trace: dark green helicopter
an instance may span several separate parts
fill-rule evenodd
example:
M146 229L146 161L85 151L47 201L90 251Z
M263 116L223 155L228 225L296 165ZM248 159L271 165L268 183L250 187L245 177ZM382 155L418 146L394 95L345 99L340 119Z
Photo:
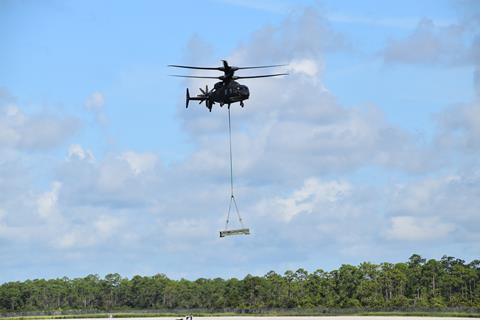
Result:
M222 81L216 83L210 92L207 85L204 91L201 87L200 89L201 93L195 97L190 96L188 88L186 90L186 108L188 108L189 101L199 101L200 104L205 101L206 106L211 113L213 104L219 103L221 107L227 103L229 109L232 103L239 102L242 108L244 105L244 100L248 99L250 94L248 87L235 81L241 79L262 78L286 75L288 73L281 73L264 75L246 76L235 76L234 74L236 70L278 67L284 66L286 65L270 65L264 66L242 67L230 66L226 60L222 60L224 66L218 67L202 67L178 65L169 65L169 67L185 68L189 69L206 70L215 70L224 72L224 76L199 76L177 75L170 75L176 77L192 78L213 79L218 79Z

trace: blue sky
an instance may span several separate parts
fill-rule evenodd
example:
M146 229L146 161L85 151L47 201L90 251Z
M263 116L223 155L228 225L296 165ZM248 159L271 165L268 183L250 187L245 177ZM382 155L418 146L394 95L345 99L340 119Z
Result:
M446 254L469 260L479 257L480 199L480 7L477 1L268 1L228 0L160 2L156 1L7 1L0 1L0 259L0 282L41 277L70 277L118 272L124 275L164 273L173 278L235 277L303 267L309 270L337 268L342 263L405 261L413 253L438 258ZM287 78L245 80L252 94L244 109L232 106L237 201L246 223L253 231L250 237L218 239L218 230L223 227L228 201L228 141L225 109L184 108L184 87L193 92L211 81L186 81L169 77L168 64L218 65L223 58L235 65L286 63Z

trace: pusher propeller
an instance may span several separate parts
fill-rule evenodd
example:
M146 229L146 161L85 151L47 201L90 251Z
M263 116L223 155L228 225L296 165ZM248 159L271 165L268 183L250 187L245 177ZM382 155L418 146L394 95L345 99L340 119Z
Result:
M201 88L198 89L202 92L203 95L207 96L208 94L208 85L206 85L205 91Z

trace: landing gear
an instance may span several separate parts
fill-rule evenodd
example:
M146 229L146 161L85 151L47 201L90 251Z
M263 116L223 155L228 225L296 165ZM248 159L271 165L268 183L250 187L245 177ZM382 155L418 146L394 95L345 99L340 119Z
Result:
M240 101L240 105L243 109L244 105L243 101Z

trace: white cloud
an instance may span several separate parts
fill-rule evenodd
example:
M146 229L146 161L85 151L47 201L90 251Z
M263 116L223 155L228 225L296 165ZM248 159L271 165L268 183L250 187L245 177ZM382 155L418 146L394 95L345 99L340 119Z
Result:
M319 73L321 70L321 66L318 65L318 61L316 61L312 59L303 59L299 60L295 60L291 61L288 65L288 69L290 72L303 74L313 78L317 77Z
M378 27L380 28L385 27L392 28L411 29L416 27L418 23L418 17L385 17L379 16L373 17L370 15L355 15L338 12L336 13L332 13L327 16L329 20L336 22L352 24L361 24ZM435 20L436 24L440 26L447 26L452 24L452 20Z
M440 147L450 149L457 149L472 152L476 152L480 151L480 100L476 100L473 102L468 104L452 107L443 111L436 116L438 127L438 133L436 137L436 142Z
M3 113L0 117L0 146L5 146L12 147L17 145L21 139L21 134L16 128L23 125L25 122L25 117L17 106L12 104L8 104L2 109Z
M323 55L326 51L335 51L348 49L349 45L344 36L331 28L327 19L314 7L307 7L302 10L289 14L285 20L277 26L269 26L262 28L255 32L248 43L241 46L237 49L229 60L239 64L240 63L248 65L274 61L279 62L285 62L297 59L317 59Z
M107 117L105 111L105 98L103 93L96 91L97 92L93 92L90 96L88 96L85 102L85 108L89 111L93 113L98 124L103 125L107 124Z
M76 159L81 160L85 160L91 162L95 161L95 159L93 153L89 150L88 149L84 149L81 145L77 144L71 144L68 150L68 155L67 159L71 160Z
M157 164L158 160L157 155L150 153L145 153L141 154L130 151L129 152L125 152L119 157L126 161L129 165L134 174L137 175L154 169Z
M0 238L9 238L11 235L11 233L8 227L4 221L4 220L6 216L6 212L4 209L0 208Z
M393 40L389 42L383 52L384 61L389 62L421 64L431 64L438 63L455 64L462 63L467 57L467 48L464 42L464 29L459 25L454 24L446 27L442 27L436 26L432 20L424 18L418 24L417 28L407 38L400 40Z
M270 12L275 13L286 13L291 9L289 4L285 3L282 1L262 0L264 1L246 0L218 0L216 1L226 3L228 4L258 10Z
M474 86L478 97L480 97L480 66L477 66L477 67L474 74ZM480 50L479 51L480 53Z
M433 240L449 236L455 229L454 225L450 223L443 223L437 218L423 218L407 216L399 216L390 218L392 225L386 232L388 238L396 240L421 241Z
M57 211L58 199L59 192L61 188L61 182L55 181L52 185L52 190L44 193L38 196L37 201L37 208L38 212L41 217L46 219L50 218L58 213Z
M480 206L480 185L479 172L473 171L455 175L448 175L419 179L403 185L391 190L392 194L389 201L389 210L392 215L391 224L386 234L390 239L412 239L425 240L441 238L445 241L451 243L455 241L468 244L470 240L475 238L480 224L480 217L477 210Z
M0 108L0 148L11 148L33 150L46 150L54 148L60 145L67 139L74 134L79 126L77 120L71 117L60 117L42 113L30 115L25 114L19 106L12 104L8 104Z
M96 91L97 92L93 92L86 100L85 103L85 107L89 110L95 111L99 111L104 107L105 101L104 95L100 92Z
M157 201L157 194L164 183L161 178L162 168L158 155L151 153L140 153L132 151L128 151L117 154L108 154L102 158L94 160L94 155L87 152L84 148L76 146L68 151L70 155L58 170L57 178L62 182L66 201L72 205L85 205L117 208L141 206L143 208ZM75 159L80 160L85 156L84 161L72 161Z
M111 162L105 161L100 165L97 178L98 184L99 189L104 192L111 192L109 193L118 192L126 188L128 181L130 178L130 168L127 163L116 161Z
M480 47L479 18L480 14L479 7L475 1L460 1L453 4L461 14L457 21L444 22L437 20L434 21L427 18L421 19L413 32L403 39L394 39L389 41L382 53L384 61L390 63L420 64L429 65L443 65L452 66L465 65L474 66L477 70L480 65ZM478 88L478 81L473 84Z
M437 179L425 179L413 184L409 184L399 187L394 196L397 199L395 209L405 214L414 215L428 214L430 212L432 203L436 200L434 199L439 196L439 192L443 186L444 181Z
M273 201L273 208L269 209L274 212L280 216L278 217L288 222L300 214L312 214L315 210L322 211L325 207L330 207L342 199L345 194L350 192L351 187L348 183L335 181L321 182L315 178L309 178L304 181L303 186L298 190L294 191L291 196L284 198L275 198Z
M100 237L108 237L114 234L119 228L122 224L122 220L118 218L112 216L102 215L95 221L94 222L94 226Z
M60 249L72 249L77 248L88 247L92 246L96 244L94 230L83 230L80 228L75 228L61 233L56 237L52 240L53 246Z

